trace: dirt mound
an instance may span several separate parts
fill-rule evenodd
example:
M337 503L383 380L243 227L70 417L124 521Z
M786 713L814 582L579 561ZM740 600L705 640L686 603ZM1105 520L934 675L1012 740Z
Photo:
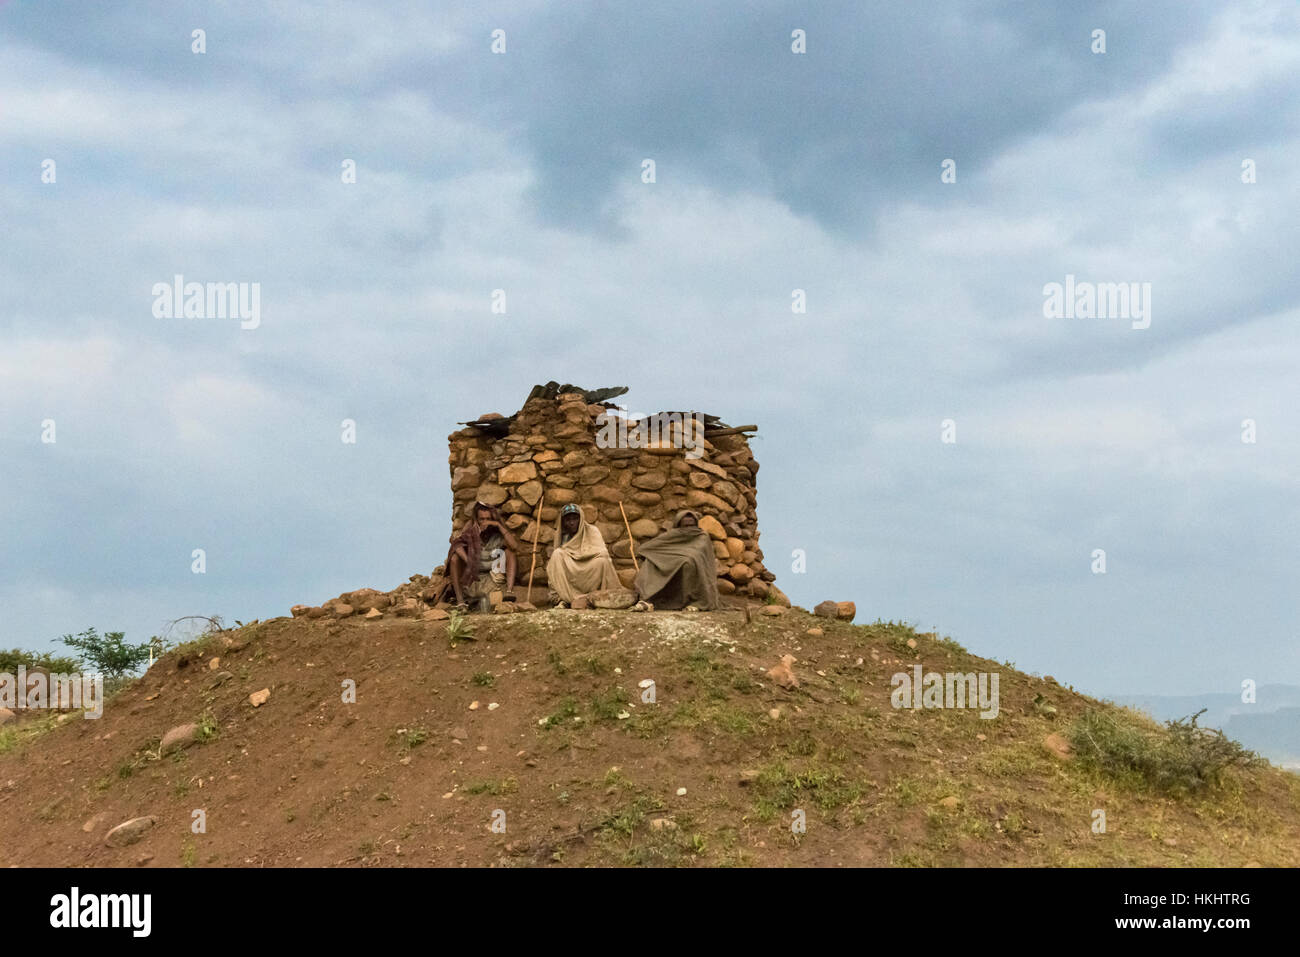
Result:
M1236 775L1230 792L1179 800L1125 788L1045 749L1043 741L1095 703L1056 684L968 654L956 644L897 625L857 625L795 609L771 617L734 610L713 614L567 610L471 617L472 640L450 641L447 621L410 617L284 618L214 635L164 656L140 681L109 702L102 720L44 720L44 734L0 739L0 840L5 864L121 866L682 864L687 865L1300 865L1300 782L1270 767ZM975 708L893 707L893 675L926 672L998 673L998 717L983 720ZM781 688L766 675L787 654L799 687ZM1106 810L1106 833L1094 833L1095 809ZM127 821L134 825L108 844L107 833ZM161 745L170 730L185 746Z

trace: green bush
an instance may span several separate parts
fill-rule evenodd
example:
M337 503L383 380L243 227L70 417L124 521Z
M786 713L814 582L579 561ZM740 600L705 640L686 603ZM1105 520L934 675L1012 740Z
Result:
M0 672L14 674L20 664L29 669L40 666L53 673L60 673L64 674L77 672L80 664L76 658L56 656L51 652L30 652L16 648L7 650L0 649Z
M77 651L79 663L103 674L106 686L118 685L127 677L135 674L140 667L149 661L151 643L147 641L137 644L130 644L125 641L123 632L111 632L100 636L93 627L75 636L67 634L61 638L61 642Z
M1197 721L1203 710L1193 715L1165 723L1165 727L1146 727L1106 711L1088 710L1070 728L1069 740L1081 763L1120 777L1136 777L1155 790L1168 793L1194 793L1219 782L1224 771L1231 767L1248 767L1263 763L1260 758L1218 730L1198 727Z

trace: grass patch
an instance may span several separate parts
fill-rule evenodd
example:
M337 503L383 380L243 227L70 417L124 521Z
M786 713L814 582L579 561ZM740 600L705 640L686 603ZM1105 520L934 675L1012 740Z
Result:
M493 687L496 678L489 672L478 672L473 675L471 680L476 686L485 687Z
M493 796L514 793L518 790L518 780L512 776L498 781L481 781L466 785L464 789L466 793L474 795L483 794L488 794Z

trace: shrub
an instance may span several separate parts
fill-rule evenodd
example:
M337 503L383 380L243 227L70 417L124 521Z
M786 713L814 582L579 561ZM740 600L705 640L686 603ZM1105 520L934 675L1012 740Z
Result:
M1084 713L1070 729L1069 740L1082 763L1116 776L1136 776L1155 790L1170 793L1193 793L1220 782L1223 771L1232 767L1249 767L1262 763L1260 758L1218 730L1198 727L1197 721L1205 709L1187 717L1167 722L1163 728L1148 728L1110 713L1093 709Z

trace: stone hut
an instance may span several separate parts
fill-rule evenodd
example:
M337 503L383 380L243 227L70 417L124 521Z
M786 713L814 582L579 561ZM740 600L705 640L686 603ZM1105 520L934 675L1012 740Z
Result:
M759 467L751 452L747 435L757 426L730 427L711 414L671 412L630 418L623 407L607 401L628 391L623 387L591 391L552 382L535 388L515 415L483 414L449 436L449 464L453 499L452 536L462 528L476 499L498 506L520 544L517 590L525 589L532 568L534 601L545 600L546 564L554 546L556 520L562 505L575 502L602 533L624 586L634 579L633 547L669 527L679 509L689 508L701 515L701 526L710 534L718 564L718 590L724 595L789 603L764 565L757 521L756 475Z

